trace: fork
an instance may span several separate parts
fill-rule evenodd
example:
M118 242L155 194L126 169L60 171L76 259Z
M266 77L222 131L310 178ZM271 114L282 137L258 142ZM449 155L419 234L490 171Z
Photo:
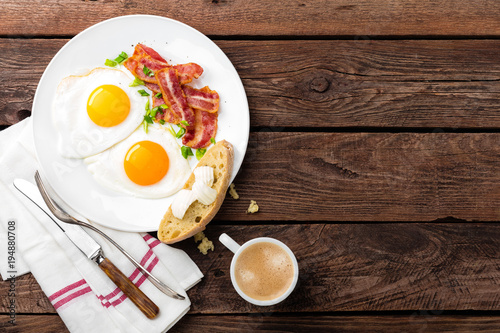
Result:
M148 271L125 250L111 238L99 229L88 223L77 219L70 215L59 206L49 195L42 181L38 171L35 172L35 180L41 194L49 209L53 214L56 217L63 222L88 228L99 234L106 239L125 255L130 260L151 282L154 285L165 294L175 299L183 300L186 298L179 294L158 279Z

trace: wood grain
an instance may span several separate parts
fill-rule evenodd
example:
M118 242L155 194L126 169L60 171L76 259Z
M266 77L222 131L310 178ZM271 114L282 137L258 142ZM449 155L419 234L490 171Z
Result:
M432 312L421 311L406 315L379 315L375 316L365 315L336 315L328 316L322 315L308 316L294 315L278 316L271 314L258 314L227 316L222 315L214 316L208 316L186 315L170 332L201 332L206 331L221 332L258 332L262 331L285 332L399 332L497 332L500 324L498 317L492 316L466 316L436 315Z
M466 1L429 1L409 0L401 2L388 0L370 1L363 0L311 1L283 0L284 1L256 2L240 0L162 1L144 0L112 1L102 1L14 0L2 0L2 22L0 26L0 35L73 35L94 24L106 19L122 15L137 14L152 14L176 19L190 25L207 35L259 35L350 36L410 35L429 36L443 35L472 36L485 35L496 36L500 35L500 24L497 13L500 12L500 4L496 0ZM29 24L25 23L28 16Z
M267 314L291 312L297 313L339 311L397 311L486 310L500 311L500 224L462 223L423 223L415 224L396 223L376 224L309 224L287 225L224 225L210 224L205 233L215 246L215 251L203 257L191 238L175 246L184 250L195 262L205 276L202 281L188 292L192 305L190 314ZM299 280L297 288L284 302L272 307L259 307L251 305L238 296L231 284L229 274L231 254L217 239L223 231L241 243L259 236L274 237L286 243L296 255L299 265ZM17 313L55 313L54 309L42 293L31 275L21 278L16 290L18 296ZM8 282L0 282L0 294L7 295ZM7 302L3 298L0 313L8 313Z
M159 313L159 309L157 305L141 290L126 276L106 257L99 265L99 266L106 274L116 285L139 309L148 319L152 319L156 317Z
M251 113L251 125L261 127L388 127L411 128L415 127L446 128L500 128L499 100L500 86L500 63L497 58L500 51L500 41L485 40L425 41L216 41L236 67L247 92ZM67 40L0 39L0 68L3 74L0 80L0 125L7 125L15 123L28 115L39 79L50 60Z
M335 128L340 127L388 127L407 128L423 127L437 129L443 128L500 128L500 63L497 58L500 53L500 40L375 41L367 40L335 41L220 41L216 42L232 61L241 77L246 90L251 111L251 126L264 128L303 127ZM0 79L0 125L12 124L29 115L33 98L39 79L50 60L68 40L12 39L0 39L0 69L3 73Z
M471 316L447 315L436 312L420 311L407 315L319 315L314 317L305 315L293 315L279 316L271 314L237 315L233 316L223 315L212 316L200 315L186 315L168 332L232 332L236 331L241 332L271 331L276 332L357 332L444 332L497 332L500 324L498 317L491 315ZM13 333L68 332L64 324L57 315L17 315L16 320L16 326L11 326L7 323L8 319L6 315L0 315L0 329L6 333Z
M271 132L261 131L251 134L244 164L234 183L241 199L234 200L228 196L216 218L229 221L247 220L258 221L357 221L429 221L450 216L470 221L500 221L500 134L400 133L317 133ZM261 209L255 214L245 213L251 200L256 200Z
M69 332L64 323L58 315L41 315L17 314L15 320L15 325L10 324L8 321L12 319L5 315L0 315L0 331L7 333L35 333L56 332L60 333Z

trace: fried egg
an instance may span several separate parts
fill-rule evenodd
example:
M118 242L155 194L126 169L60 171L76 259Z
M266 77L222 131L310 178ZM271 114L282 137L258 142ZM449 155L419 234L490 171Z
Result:
M144 114L144 107L147 99L138 93L139 87L129 87L130 82L134 79L123 71L109 68L95 68L86 75L78 76L70 76L63 79L57 89L54 101L52 114L58 137L58 151L61 156L69 158L84 158L101 152L127 137L141 124Z
M190 176L191 170L187 160L182 156L180 148L172 135L160 125L155 124L149 126L147 134L141 126L127 138L101 153L84 159L88 169L98 183L112 190L137 197L155 199L169 196L179 191Z

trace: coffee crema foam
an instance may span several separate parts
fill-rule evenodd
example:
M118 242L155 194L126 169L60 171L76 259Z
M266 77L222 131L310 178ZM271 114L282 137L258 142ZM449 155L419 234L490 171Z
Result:
M285 250L281 246L268 242L260 242L251 245L244 249L237 259L234 272L236 281L242 292L254 299L263 301L272 300L277 298L286 292L292 283L294 276L294 266L291 258Z

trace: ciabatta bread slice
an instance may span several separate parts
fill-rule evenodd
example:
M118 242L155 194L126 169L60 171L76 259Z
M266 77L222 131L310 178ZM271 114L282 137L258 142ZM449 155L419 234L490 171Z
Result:
M225 197L231 176L233 167L234 152L232 145L228 142L223 140L216 143L213 147L208 150L198 163L196 167L203 166L211 166L214 170L214 182L212 186L217 192L217 196L214 202L209 205L205 205L197 200L190 205L183 218L179 219L174 216L170 206L160 224L158 232L158 239L167 244L175 243L193 236L199 232L204 230L206 226L213 218L219 209ZM195 180L195 176L192 172L183 189L191 190Z

